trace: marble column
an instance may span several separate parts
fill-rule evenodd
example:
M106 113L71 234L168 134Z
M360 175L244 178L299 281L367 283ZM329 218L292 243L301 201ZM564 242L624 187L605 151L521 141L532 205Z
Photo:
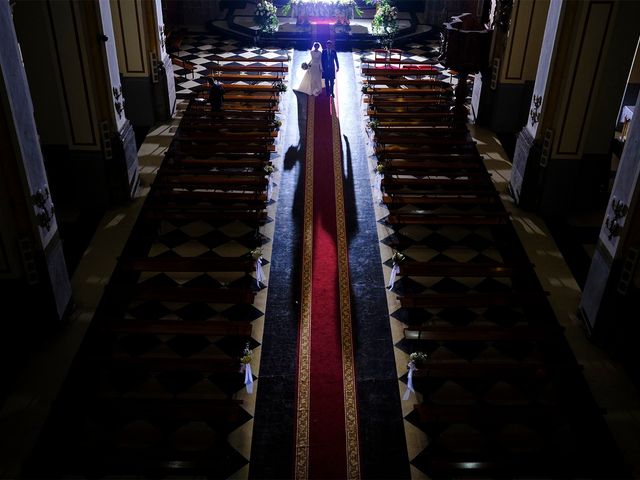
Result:
M103 208L110 204L130 200L135 194L139 183L137 153L134 130L124 111L124 101L116 60L114 35L111 26L109 6L107 0L32 0L27 2L16 2L14 14L14 22L24 61L34 106L36 122L51 183L52 192L58 203L96 208Z
M473 96L473 108L477 118L477 123L499 133L517 133L527 122L531 99L550 0L498 0L493 14L494 36L493 46L489 67L475 76Z
M561 215L593 208L606 190L610 168L610 150L618 113L640 33L640 2L628 2L593 0L551 0L527 123L520 133L516 145L510 187L516 202L523 208L537 209L543 213Z
M589 333L605 337L614 337L613 341L623 346L628 346L630 351L637 352L636 342L640 327L637 320L640 288L640 269L638 265L640 258L640 210L638 206L640 197L640 115L635 115L631 121L627 137L618 168L611 195L581 299L579 311ZM640 98L635 105L637 113L640 106Z
M161 0L100 0L101 4L110 4L110 14L103 9L105 18L110 17L108 23L112 23L117 55L117 63L122 80L122 85L126 115L135 126L148 127L170 117L175 110L176 96L171 59L166 50Z
M3 334L5 340L11 337L11 331L20 329L20 325L42 325L58 321L64 317L72 305L70 284L62 248L55 211L49 188L49 181L40 148L34 115L34 110L15 32L9 2L0 2L0 125L0 234L0 282L3 294Z

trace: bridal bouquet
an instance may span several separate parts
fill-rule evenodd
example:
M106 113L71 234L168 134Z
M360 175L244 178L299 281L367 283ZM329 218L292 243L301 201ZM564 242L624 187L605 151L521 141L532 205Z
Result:
M307 70L309 68L309 64L305 62L304 61L301 65L301 67L303 70Z

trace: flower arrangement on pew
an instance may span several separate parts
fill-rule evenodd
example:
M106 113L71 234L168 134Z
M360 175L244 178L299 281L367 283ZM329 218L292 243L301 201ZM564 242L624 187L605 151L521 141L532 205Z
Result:
M260 0L256 7L254 15L254 21L258 27L259 33L274 33L278 30L279 24L277 16L277 8L270 1L264 0Z
M411 393L416 393L413 384L413 375L416 370L418 365L422 365L428 357L426 353L420 352L412 352L409 357L409 361L407 365L408 370L407 381L407 388L403 396L403 400L407 401L410 397Z
M247 342L240 358L240 373L245 373L245 381L244 381L247 393L252 395L253 391L253 377L251 369L251 365L252 357L253 353L250 347L250 343Z
M389 282L387 287L390 291L394 286L396 277L400 270L399 264L405 260L405 255L395 250L391 258L392 262L392 269Z
M278 92L283 93L287 91L287 87L285 83L281 81L280 81L276 83L275 82L274 87Z
M278 131L281 127L282 126L282 122L281 120L276 118L271 121L271 128L274 130Z
M417 368L418 366L422 366L426 360L427 360L428 356L426 353L417 351L419 352L414 352L410 354L408 368L412 368L410 366L413 362L413 366Z

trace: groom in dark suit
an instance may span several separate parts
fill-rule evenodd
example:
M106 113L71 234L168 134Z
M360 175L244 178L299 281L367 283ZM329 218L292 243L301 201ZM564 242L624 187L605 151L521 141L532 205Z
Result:
M336 73L339 71L339 65L337 55L333 47L333 42L330 40L326 40L326 47L323 51L321 56L322 68L322 76L325 80L325 91L327 95L334 97L334 85Z

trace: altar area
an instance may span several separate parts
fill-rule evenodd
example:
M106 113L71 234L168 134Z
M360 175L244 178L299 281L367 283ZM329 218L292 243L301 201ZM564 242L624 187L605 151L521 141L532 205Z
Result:
M324 0L295 0L278 8L277 14L279 25L277 32L286 34L307 33L311 30L311 26L315 24L329 24L336 34L360 36L361 35L373 36L372 27L372 20L375 13L375 7L358 7L355 1L351 0L328 1ZM236 11L232 21L239 27L256 32L258 28L255 24L253 17L253 8L250 3L246 9ZM399 12L398 23L400 30L410 28L412 24L410 14L406 12Z
M238 38L242 37L258 46L279 46L283 48L296 48L309 49L317 27L329 28L329 34L335 39L334 43L337 49L358 48L376 48L379 44L378 37L373 33L372 22L376 12L376 7L361 0L356 4L354 0L339 0L335 1L317 0L293 0L293 2L277 3L277 30L269 34L262 33L256 23L254 16L256 3L248 2L241 8L235 8L229 20L213 20L208 22L210 31L228 32L232 31ZM399 11L398 16L399 38L408 41L412 36L421 34L431 29L428 25L415 22L409 12Z

